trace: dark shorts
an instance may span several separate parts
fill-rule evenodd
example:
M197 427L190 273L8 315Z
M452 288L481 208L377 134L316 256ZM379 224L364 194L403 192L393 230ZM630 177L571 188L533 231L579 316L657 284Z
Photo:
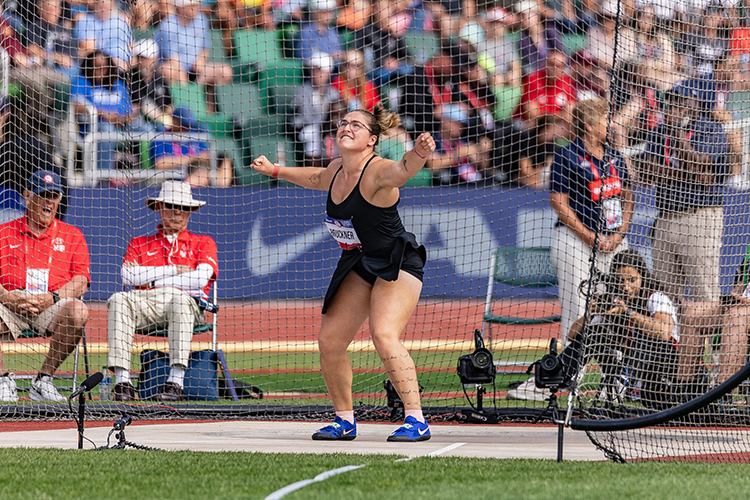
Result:
M406 248L404 257L401 264L400 269L412 275L423 282L424 270L423 270L425 263L420 254L417 250L410 246L407 246ZM371 285L374 285L378 277L365 269L361 259L353 266L352 270L358 274L358 275Z

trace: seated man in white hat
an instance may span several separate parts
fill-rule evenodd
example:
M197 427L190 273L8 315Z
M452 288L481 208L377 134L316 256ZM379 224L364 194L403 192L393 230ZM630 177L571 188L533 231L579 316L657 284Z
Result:
M165 181L162 186L159 197L146 200L147 207L159 213L161 222L154 235L131 239L123 262L122 275L124 285L135 287L132 291L115 293L108 301L108 367L115 372L114 401L127 401L135 399L135 390L130 381L131 347L135 332L146 332L155 328L167 328L170 359L170 375L155 399L162 401L179 401L183 399L183 386L194 325L204 321L204 311L201 303L205 303L211 286L218 276L217 247L212 237L192 234L186 230L190 214L207 203L193 198L189 184L177 181Z

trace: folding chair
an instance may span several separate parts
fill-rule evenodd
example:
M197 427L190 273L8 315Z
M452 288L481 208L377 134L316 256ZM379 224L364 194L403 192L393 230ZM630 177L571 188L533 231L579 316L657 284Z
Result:
M86 334L85 327L80 341L76 346L74 357L74 369L72 375L62 375L56 374L52 377L55 379L72 379L72 387L61 387L61 389L74 391L77 387L77 380L79 361L80 349L83 348L84 366L86 379L90 374L90 368L88 356ZM43 336L35 330L23 330L19 338L42 338ZM36 376L34 375L18 375L16 379L30 379ZM19 388L20 390L24 390L26 388Z
M483 338L487 327L487 344L492 345L492 338L491 325L495 324L510 325L536 325L554 323L561 321L560 315L555 315L540 317L519 317L494 314L492 305L495 282L508 285L529 288L544 288L557 285L557 280L550 256L550 249L546 247L531 247L527 248L513 247L503 247L492 252L482 328ZM497 361L496 366L528 366L528 361Z

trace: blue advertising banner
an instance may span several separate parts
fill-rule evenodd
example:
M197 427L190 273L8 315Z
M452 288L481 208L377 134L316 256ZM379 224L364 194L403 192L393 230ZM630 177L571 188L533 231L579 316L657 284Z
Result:
M218 292L221 300L321 299L341 251L323 225L326 193L293 188L256 188L194 189L194 196L209 203L191 216L189 228L191 232L213 236L218 246L220 271ZM548 193L528 189L496 188L443 187L402 189L400 208L406 226L429 251L422 297L484 298L491 252L499 246L548 246L555 217L549 207ZM88 299L105 301L112 293L122 290L120 267L130 238L155 232L159 216L145 207L145 199L158 195L158 189L76 188L70 192L71 203L65 221L80 228L87 239L91 256L92 284ZM732 209L727 210L726 232L722 275L726 286L748 241L748 194L732 196ZM633 245L647 252L649 244L646 236L653 216L647 193L641 193L632 236ZM555 296L555 288L530 292L500 285L495 292L499 296Z

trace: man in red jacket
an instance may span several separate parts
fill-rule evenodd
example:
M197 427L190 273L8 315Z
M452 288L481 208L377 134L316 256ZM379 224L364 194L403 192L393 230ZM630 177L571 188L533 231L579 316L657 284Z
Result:
M59 176L51 171L39 170L29 178L24 194L26 209L24 216L0 226L0 340L16 339L23 331L32 329L50 340L48 353L37 376L32 383L29 396L36 401L65 402L66 398L60 395L53 384L52 375L73 350L82 335L89 316L88 307L79 299L88 289L90 280L88 247L81 231L55 218L63 190ZM18 401L16 384L7 371L0 352L0 401Z
M134 238L127 249L122 269L123 284L134 287L132 291L115 293L108 301L108 366L115 372L114 401L127 401L135 399L135 391L130 379L131 349L134 333L167 327L170 356L170 373L168 379L154 399L162 401L179 401L183 399L183 386L194 325L204 321L204 307L211 287L218 275L217 248L213 238L190 233L186 230L190 214L203 206L206 202L193 199L189 184L177 181L165 181L162 186L159 197L146 200L147 207L159 213L161 222L155 235Z

